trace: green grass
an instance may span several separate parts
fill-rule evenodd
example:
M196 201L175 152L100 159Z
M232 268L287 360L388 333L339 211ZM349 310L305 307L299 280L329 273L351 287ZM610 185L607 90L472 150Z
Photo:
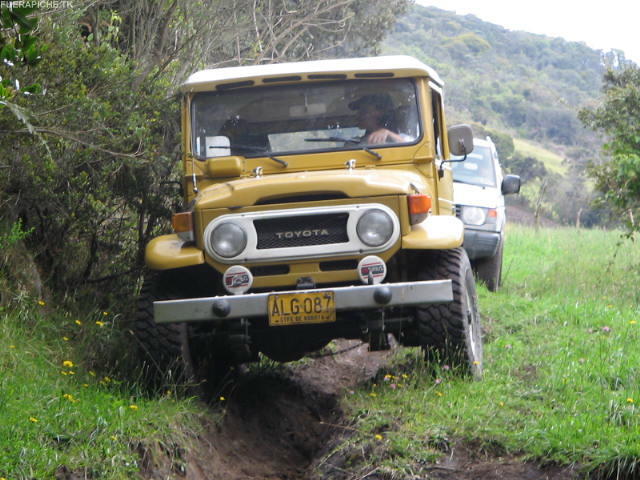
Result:
M388 470L400 473L415 472L424 461L424 453L440 449L453 439L464 441L498 455L509 453L545 463L578 464L587 471L611 478L636 478L640 453L640 295L640 249L630 241L619 245L619 233L570 229L540 230L513 227L508 230L504 268L504 289L490 294L483 286L478 290L485 332L485 375L481 382L464 379L439 365L431 371L422 363L418 349L402 351L393 368L372 385L357 392L349 402L355 415L358 434L349 440L349 449L357 449L353 444L376 446L361 449L360 463L372 465L386 465Z
M156 459L179 445L185 446L198 427L198 406L192 402L177 400L170 391L151 397L131 382L125 381L101 367L88 365L96 353L86 348L90 341L108 343L113 332L113 322L108 314L101 312L81 318L58 315L42 302L24 299L16 310L0 312L0 477L10 480L55 478L56 472L69 471L83 478L129 479L142 469L141 451L147 451ZM177 464L182 460L177 456L167 461Z
M562 156L533 143L520 139L514 138L514 142L515 150L525 156L531 156L541 161L550 172L564 175L569 171Z
M636 478L640 453L640 289L640 248L628 241L621 243L619 233L574 229L536 230L510 226L506 243L503 289L495 294L479 287L480 304L485 332L485 378L478 383L461 377L443 366L425 366L417 349L402 349L392 367L381 373L375 382L348 395L344 403L353 418L352 434L336 451L345 470L366 473L376 468L401 476L425 476L424 466L436 460L453 442L466 442L474 448L500 455L511 454L538 461L575 464L603 478ZM0 311L0 479L52 479L63 467L79 476L110 479L134 478L142 467L140 449L151 451L155 460L189 445L204 413L195 401L181 400L167 391L150 396L135 383L136 373L126 379L107 366L108 345L118 344L112 316L99 311L80 317L61 314L36 300L22 299L17 309ZM182 462L179 454L173 454L175 464Z

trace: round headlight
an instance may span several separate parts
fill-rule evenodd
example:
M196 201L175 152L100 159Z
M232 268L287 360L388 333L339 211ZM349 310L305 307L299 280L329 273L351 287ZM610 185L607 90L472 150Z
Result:
M357 234L361 241L367 245L373 247L377 247L386 243L391 237L394 230L394 226L392 218L385 212L379 209L371 209L362 215L358 221L356 227Z
M210 236L209 242L212 249L220 256L226 258L234 257L241 253L245 248L247 243L247 237L245 232L241 227L234 223L230 222L224 222L214 228Z
M465 206L462 208L461 219L465 224L472 225L481 225L485 223L486 217L486 209L478 207L469 206Z

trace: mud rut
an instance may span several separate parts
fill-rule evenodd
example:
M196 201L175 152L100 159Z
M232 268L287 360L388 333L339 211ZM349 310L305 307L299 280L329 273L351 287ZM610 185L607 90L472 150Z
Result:
M209 425L193 450L184 459L183 468L179 470L164 467L150 468L144 477L151 480L182 478L189 480L316 480L320 478L381 480L387 478L373 473L364 477L351 475L347 471L336 469L336 476L329 477L314 475L315 466L321 461L349 427L339 407L340 397L356 386L373 378L381 367L388 362L391 352L368 352L368 347L356 341L340 341L337 345L340 354L320 357L290 366L239 374L226 399L227 410L221 425ZM456 446L440 464L426 468L424 476L411 479L502 480L510 479L543 480L579 479L577 472L568 468L550 467L544 469L513 459L479 453L472 447Z

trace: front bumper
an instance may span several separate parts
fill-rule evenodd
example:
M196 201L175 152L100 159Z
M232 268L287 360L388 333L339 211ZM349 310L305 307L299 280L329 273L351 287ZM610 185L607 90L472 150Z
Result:
M500 232L493 232L474 230L465 227L463 248L464 247L470 260L473 260L492 257L497 253L497 251L501 236Z
M196 322L267 316L268 312L268 296L274 293L280 294L293 293L299 294L329 290L335 293L336 311L371 309L377 309L386 307L451 302L453 298L451 280L409 282L302 290L284 291L203 298L160 301L154 302L154 318L157 323Z

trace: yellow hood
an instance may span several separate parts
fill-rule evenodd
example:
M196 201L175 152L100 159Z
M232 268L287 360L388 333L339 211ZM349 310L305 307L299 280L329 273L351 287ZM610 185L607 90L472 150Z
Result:
M226 208L250 206L259 203L303 195L322 194L334 194L351 198L390 195L403 195L417 192L431 194L423 176L409 169L396 169L379 168L375 169L349 170L345 169L313 172L301 172L240 179L214 185L202 189L196 199L199 208Z

